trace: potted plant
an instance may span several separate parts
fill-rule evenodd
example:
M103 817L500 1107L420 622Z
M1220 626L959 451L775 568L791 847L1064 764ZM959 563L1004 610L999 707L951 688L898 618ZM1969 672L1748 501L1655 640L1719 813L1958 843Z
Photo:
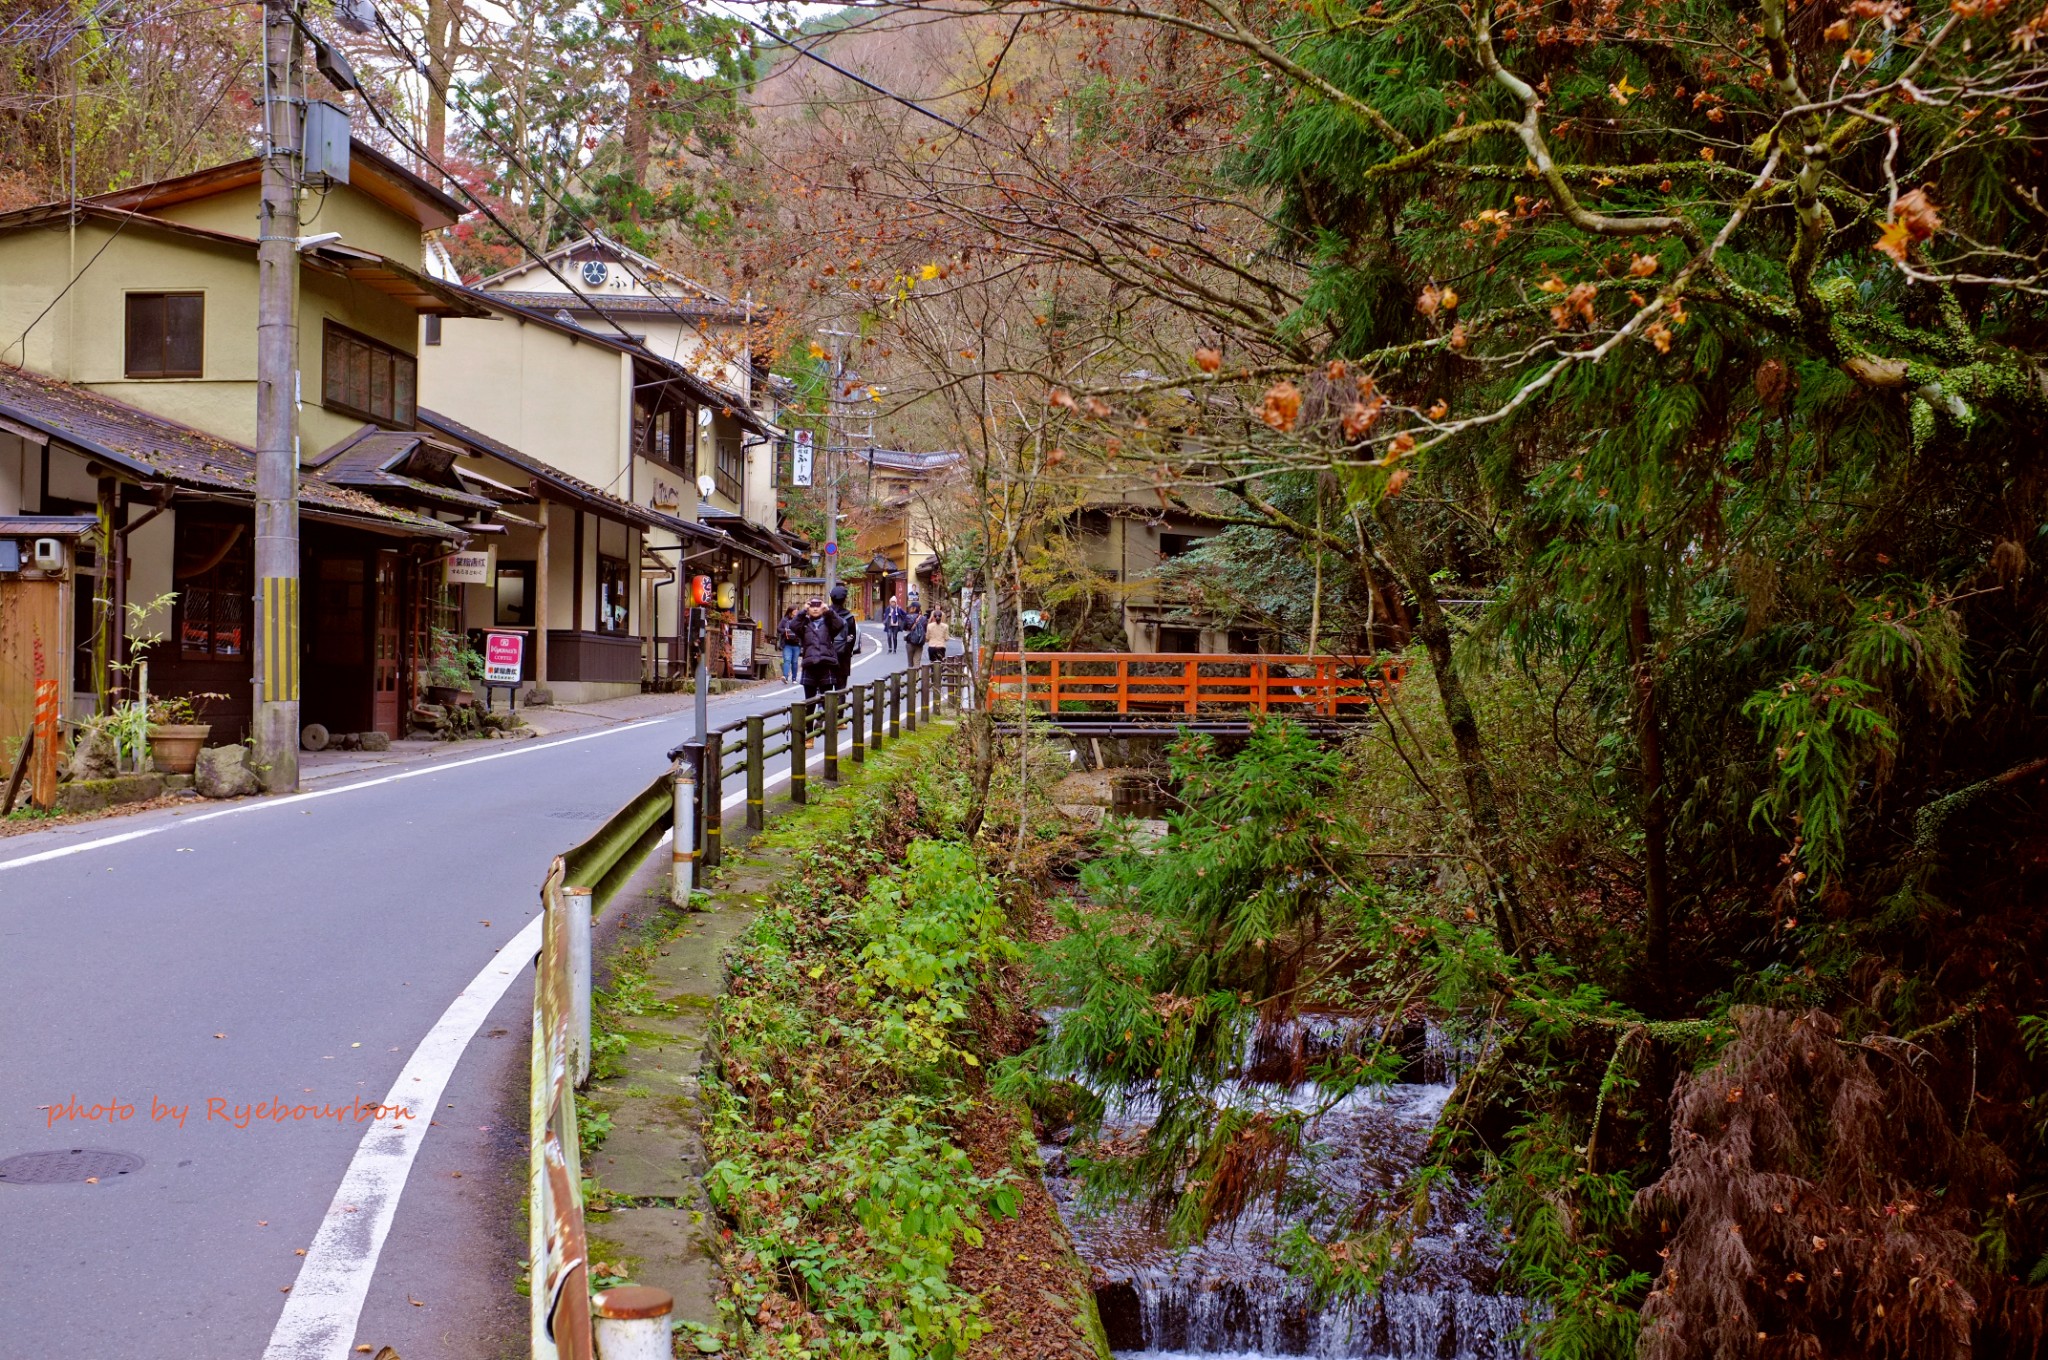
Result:
M432 633L430 658L421 675L428 703L453 707L466 695L471 694L484 675L483 657L468 642L465 636L446 629L435 628Z
M200 719L200 711L205 703L222 695L201 694L188 696L152 696L147 704L148 742L153 762L161 772L175 774L190 774L195 769L198 755L211 733L210 725Z

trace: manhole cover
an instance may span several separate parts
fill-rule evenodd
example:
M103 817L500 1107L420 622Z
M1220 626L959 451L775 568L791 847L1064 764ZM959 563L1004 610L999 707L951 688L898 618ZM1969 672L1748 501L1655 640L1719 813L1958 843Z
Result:
M0 1160L0 1182L22 1184L80 1183L95 1178L102 1182L139 1170L143 1165L143 1159L132 1154L103 1150L74 1148L21 1154Z

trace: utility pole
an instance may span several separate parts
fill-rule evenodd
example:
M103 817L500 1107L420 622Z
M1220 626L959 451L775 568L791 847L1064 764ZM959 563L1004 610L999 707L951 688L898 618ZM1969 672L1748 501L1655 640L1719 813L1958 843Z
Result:
M824 464L826 488L825 495L826 539L824 574L826 596L829 600L832 588L838 581L838 502L837 465L833 457L836 446L836 413L844 380L844 360L838 332L827 332L834 336L832 385L828 395L825 436L819 452Z
M297 330L299 213L297 197L302 99L300 74L301 40L289 8L299 0L264 0L264 145L258 227L259 252L257 466L254 561L257 590L253 656L253 735L256 762L269 792L289 792L297 789L300 703L299 650L300 596L297 488L299 467Z

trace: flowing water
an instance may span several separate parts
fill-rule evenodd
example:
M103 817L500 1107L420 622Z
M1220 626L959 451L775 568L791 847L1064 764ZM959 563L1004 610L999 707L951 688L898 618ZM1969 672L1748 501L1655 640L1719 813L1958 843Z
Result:
M1427 1224L1415 1234L1408 1267L1375 1297L1320 1305L1271 1258L1275 1234L1300 1221L1330 1239L1365 1205L1394 1203L1423 1153L1434 1120L1449 1097L1458 1055L1433 1031L1410 1034L1407 1081L1344 1098L1315 1119L1292 1174L1302 1181L1298 1207L1275 1211L1270 1198L1197 1245L1176 1249L1138 1207L1095 1211L1079 1203L1062 1145L1042 1146L1049 1186L1097 1283L1097 1299L1113 1349L1132 1360L1175 1360L1179 1357L1316 1357L1321 1360L1515 1360L1525 1353L1513 1337L1525 1314L1523 1300L1500 1292L1495 1234L1462 1187L1437 1190ZM1250 1046L1241 1072L1218 1099L1251 1108L1317 1110L1326 1099L1302 1074L1322 1056L1371 1039L1358 1024L1334 1017L1306 1017L1283 1028L1262 1031ZM1113 1108L1104 1135L1137 1132L1152 1118L1142 1099Z

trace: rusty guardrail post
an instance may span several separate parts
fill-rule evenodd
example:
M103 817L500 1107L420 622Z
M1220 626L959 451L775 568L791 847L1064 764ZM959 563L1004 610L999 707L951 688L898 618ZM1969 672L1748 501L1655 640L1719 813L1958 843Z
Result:
M750 830L759 831L765 827L765 752L764 721L760 714L746 718L746 824Z
M790 772L790 795L792 803L803 806L807 801L807 781L809 702L799 699L791 705L789 750Z
M850 741L850 754L852 762L857 765L864 764L866 750L865 725L864 686L852 685L847 690L850 711L848 726Z
M684 744L674 773L672 867L671 901L677 906L688 906L694 888L698 849L696 839L698 816L699 778L704 747L693 741Z
M606 1290L591 1297L597 1360L671 1360L673 1341L670 1317L674 1302L670 1292L649 1286L628 1284Z
M702 863L705 869L715 868L721 862L724 767L723 733L713 730L706 733L702 756L704 770L699 799L703 829L702 844Z
M592 998L592 923L593 891L590 887L570 885L562 888L560 905L565 914L564 933L569 990L568 1033L573 1084L580 1087L586 1083L591 1072Z
M822 697L823 707L822 739L823 759L823 776L828 783L836 783L839 778L839 691L827 691Z

